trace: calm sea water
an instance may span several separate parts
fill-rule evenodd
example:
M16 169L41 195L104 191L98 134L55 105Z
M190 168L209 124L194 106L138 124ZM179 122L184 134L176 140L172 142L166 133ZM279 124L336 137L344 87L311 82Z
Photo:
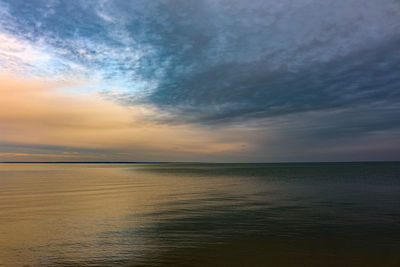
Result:
M0 266L6 266L367 266L400 266L400 163L320 163L316 164L0 164Z

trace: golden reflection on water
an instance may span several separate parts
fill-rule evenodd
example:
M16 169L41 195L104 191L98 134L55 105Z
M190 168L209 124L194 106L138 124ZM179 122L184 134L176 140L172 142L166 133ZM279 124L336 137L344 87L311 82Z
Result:
M257 189L233 181L228 177L221 177L210 182L210 178L204 177L190 178L183 176L171 176L142 171L143 166L112 165L42 164L9 164L0 166L0 258L5 265L46 264L59 260L73 260L79 262L79 259L114 256L116 252L130 254L131 247L124 247L125 243L133 246L152 247L151 240L141 240L142 236L132 235L132 231L154 223L169 216L180 216L176 214L161 213L170 209L169 203L196 211L196 203L192 199L201 199L206 194L219 194L223 192L242 192ZM123 229L130 229L130 240L118 242L118 238L127 238L120 235L105 239L110 244L104 244L104 233L120 232ZM112 244L122 244L120 248L111 248ZM142 216L148 214L162 214L154 216Z

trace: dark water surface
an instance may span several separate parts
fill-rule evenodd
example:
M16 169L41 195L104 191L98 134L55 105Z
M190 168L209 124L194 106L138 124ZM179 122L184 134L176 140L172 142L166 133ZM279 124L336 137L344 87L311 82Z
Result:
M312 164L0 164L0 266L227 266L400 266L400 163L316 163Z

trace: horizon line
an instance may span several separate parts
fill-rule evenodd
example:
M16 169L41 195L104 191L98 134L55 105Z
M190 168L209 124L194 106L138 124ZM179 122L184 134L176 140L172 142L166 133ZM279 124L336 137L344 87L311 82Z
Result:
M269 162L212 162L190 161L130 161L1 161L0 164L278 164L293 163L291 164L298 163L400 163L400 160L368 160L364 161L291 161Z

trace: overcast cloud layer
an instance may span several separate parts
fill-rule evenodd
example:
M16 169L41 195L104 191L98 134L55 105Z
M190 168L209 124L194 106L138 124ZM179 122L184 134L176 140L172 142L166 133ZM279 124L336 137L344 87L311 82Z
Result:
M366 151L372 154L379 150L388 159L399 159L400 93L400 2L396 0L218 0L50 1L0 1L0 69L37 76L50 76L62 79L73 77L96 81L95 88L106 98L127 106L148 105L160 111L160 116L153 119L166 123L182 124L191 123L216 127L231 125L245 125L259 129L260 157L267 146L264 135L276 134L276 143L284 161L286 155L299 153L308 146L325 143L327 147L324 153L334 153L336 160L350 151L361 155ZM339 154L338 144L343 148Z

